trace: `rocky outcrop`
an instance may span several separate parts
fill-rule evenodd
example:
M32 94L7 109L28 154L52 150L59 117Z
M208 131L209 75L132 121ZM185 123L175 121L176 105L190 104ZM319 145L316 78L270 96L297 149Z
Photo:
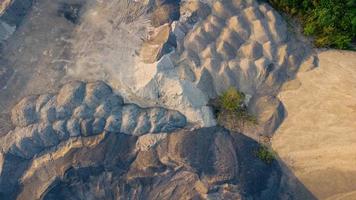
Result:
M233 199L255 198L274 199L277 190L271 183L278 185L279 181L279 169L274 165L266 165L251 154L243 152L255 148L255 143L241 140L238 145L228 131L218 127L190 131L184 130L169 134L157 144L144 150L137 149L138 140L137 136L123 134L111 133L68 141L59 146L56 150L33 159L21 179L21 189L17 199L36 199L40 197L44 199L86 199L90 198L97 199L206 199L214 198ZM249 165L256 167L256 176L246 180L246 164L239 164L240 156L246 156ZM270 189L268 196L264 196L263 191ZM206 147L205 151L197 147ZM250 145L250 148L241 144Z
M5 152L10 152L18 156L29 159L45 149L56 145L70 137L97 135L105 131L110 132L117 132L134 135L141 135L149 133L171 132L186 125L186 118L178 112L159 108L149 108L143 109L134 104L124 104L123 100L120 96L113 93L111 87L102 82L82 83L84 82L71 82L63 86L57 95L49 94L27 97L20 101L12 110L12 121L16 128L8 134L2 141L2 150Z
M62 143L69 140L75 140L72 138L96 136L105 132L120 133L138 136L150 133L172 132L186 125L186 118L179 112L158 107L154 108L142 108L134 104L125 104L121 96L114 94L110 86L101 81L88 83L76 81L64 85L57 94L46 94L26 97L19 102L12 110L11 120L16 128L0 139L1 151L3 155L3 166L0 172L3 181L0 185L0 189L12 189L4 185L7 179L11 179L6 164L13 156L25 162L42 153L45 153L48 149L55 148Z
M151 24L156 27L163 25L167 23L171 23L174 21L179 20L180 16L180 0L173 0L175 1L169 0L168 1L162 0L155 0L154 3L154 9L151 16Z
M159 60L163 55L168 53L172 51L177 46L175 37L171 32L169 24L168 23L166 24L154 29L153 30L149 37L143 44L140 51L140 56L143 62L148 63L153 63Z
M178 163L189 169L196 171L199 175L200 179L208 185L212 185L232 180L238 176L238 162L232 139L228 132L225 130L217 128L206 128L188 132L187 131L177 132L169 135L167 146L161 143L158 153L167 160L161 162L168 162L173 161Z
M73 81L62 86L58 93L37 95L26 97L17 103L12 110L11 120L16 128L0 139L1 148L0 159L0 193L2 199L61 199L82 198L107 199L151 199L232 198L237 199L262 197L267 189L269 195L275 196L277 191L276 187L271 187L270 182L279 183L280 175L277 163L266 165L251 153L244 153L248 148L241 148L229 131L219 127L186 130L186 118L179 112L158 107L152 108L142 108L134 104L124 103L120 95L114 93L109 85L100 81L87 83L78 81ZM246 165L240 163L241 156L250 158L249 165L256 166L260 170L256 178L245 183ZM259 146L251 140L251 147L255 148ZM251 186L258 183L258 189ZM259 176L264 176L262 183Z

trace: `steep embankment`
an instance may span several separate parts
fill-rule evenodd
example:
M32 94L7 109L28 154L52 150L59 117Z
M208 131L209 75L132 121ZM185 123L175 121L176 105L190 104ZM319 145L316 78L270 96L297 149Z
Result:
M319 61L319 67L313 70L298 74L297 79L285 85L285 90L278 95L287 110L288 115L275 135L273 139L273 147L278 153L281 158L296 176L317 198L324 199L340 199L347 200L356 198L355 192L356 188L356 150L355 146L356 142L356 125L355 121L356 117L356 70L355 66L356 62L356 52L338 51L331 50L318 53Z

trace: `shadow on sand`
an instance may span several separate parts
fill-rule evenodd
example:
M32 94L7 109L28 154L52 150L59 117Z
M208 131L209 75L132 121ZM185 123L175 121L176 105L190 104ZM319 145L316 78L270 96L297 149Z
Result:
M240 180L242 184L243 192L250 193L249 194L263 190L263 187L270 188L269 191L264 191L255 198L265 200L269 199L273 200L277 199L286 200L292 199L301 200L315 200L317 199L303 184L293 173L283 161L276 156L277 158L270 164L265 163L256 157L256 150L261 146L258 142L245 135L238 133L233 133L236 145L236 151L239 158Z

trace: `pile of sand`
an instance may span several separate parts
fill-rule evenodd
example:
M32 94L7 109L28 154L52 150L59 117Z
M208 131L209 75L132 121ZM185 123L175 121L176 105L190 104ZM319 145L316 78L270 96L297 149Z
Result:
M298 69L301 62L309 55L310 51L305 44L299 42L293 37L288 37L287 25L280 15L267 4L253 1L225 0L223 1L213 1L212 4L199 3L192 1L182 2L179 21L153 29L147 22L148 16L140 11L144 8L131 3L124 5L118 2L108 3L98 3L88 8L83 16L81 25L76 29L74 40L74 52L73 63L68 68L68 74L77 79L91 80L95 79L106 80L115 88L119 88L123 96L128 99L144 106L159 105L175 109L183 113L190 122L203 126L212 126L216 124L211 110L207 105L209 100L216 97L229 87L234 87L251 96L256 97L254 102L258 102L260 98L273 99L274 93L290 74L292 76ZM173 33L178 47L172 52L163 56L159 55L163 45L160 40L144 41L148 33L157 31L165 43ZM116 14L126 10L134 10L135 15L130 17L130 21L124 22L125 16ZM252 106L263 114L262 107L257 104ZM272 120L269 118L260 123L262 124ZM151 63L157 59L157 54L160 59L156 62Z
M273 147L277 152L282 160L309 190L319 199L328 199L332 200L341 199L348 200L356 198L356 125L355 121L356 117L356 70L355 66L356 60L356 52L336 51L331 50L319 53L319 67L311 71L299 74L296 80L287 85L301 85L295 89L287 90L280 93L279 97L283 103L287 111L288 115L275 135L273 139Z

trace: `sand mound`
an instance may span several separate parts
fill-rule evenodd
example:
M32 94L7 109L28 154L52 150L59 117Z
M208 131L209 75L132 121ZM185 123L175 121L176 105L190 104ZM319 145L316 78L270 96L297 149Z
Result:
M205 19L200 22L189 32L184 40L184 46L180 62L187 62L197 77L197 83L201 79L206 79L206 74L201 72L209 72L213 78L214 88L210 88L211 93L216 92L215 96L231 86L235 86L244 92L252 95L261 91L261 87L270 84L274 84L278 85L281 80L268 81L279 73L283 73L295 71L299 66L307 52L305 47L291 38L287 38L287 26L279 14L266 4L259 4L254 1L239 1L235 0L231 1L225 0L214 3L212 7L212 13Z
M298 41L293 35L291 38L286 24L279 14L268 5L254 1L225 0L213 2L209 15L190 17L197 21L193 27L181 20L175 25L175 33L185 33L185 37L177 37L178 43L178 59L173 59L178 71L185 72L180 76L191 81L209 99L215 98L230 87L235 87L253 98L249 106L259 120L259 126L252 129L243 130L251 135L266 134L272 134L283 118L283 109L279 104L278 98L274 98L281 84L297 72L302 62L311 55L311 49L305 44ZM197 10L206 8L201 6Z
M298 86L282 92L279 96L289 114L276 133L273 139L273 147L278 153L281 158L308 189L319 199L355 199L356 183L356 150L355 146L356 138L356 126L355 122L356 116L356 80L355 82L356 70L355 66L356 60L356 54L353 52L331 51L319 52L319 67L311 71L299 74L297 77L300 83L293 82ZM288 83L289 86L294 83Z
M310 49L303 43L298 41L293 37L288 37L287 25L278 13L266 4L253 1L225 0L223 1L213 1L212 5L193 1L182 2L180 9L180 17L178 21L153 28L144 23L148 16L142 11L146 8L135 4L121 5L117 3L109 4L98 4L88 8L75 34L75 51L74 62L68 68L68 74L72 77L86 80L99 79L107 80L115 88L119 88L125 98L144 106L158 105L178 110L186 116L189 122L206 127L217 125L212 111L207 105L210 99L215 98L229 87L233 86L257 100L250 102L258 102L258 98L275 99L278 104L278 99L272 98L277 92L280 85L290 77L294 76L303 60L310 56ZM111 18L113 14L126 9L135 11L136 15L131 17L129 21L123 20L121 15L115 18ZM274 130L281 120L261 119L260 123L263 128L268 123L272 127L267 130ZM265 104L252 104L250 110L262 110ZM150 39L145 39L150 33L154 33ZM172 43L169 48L165 49L166 43ZM252 134L264 132L262 128ZM105 23L109 17L112 23Z

